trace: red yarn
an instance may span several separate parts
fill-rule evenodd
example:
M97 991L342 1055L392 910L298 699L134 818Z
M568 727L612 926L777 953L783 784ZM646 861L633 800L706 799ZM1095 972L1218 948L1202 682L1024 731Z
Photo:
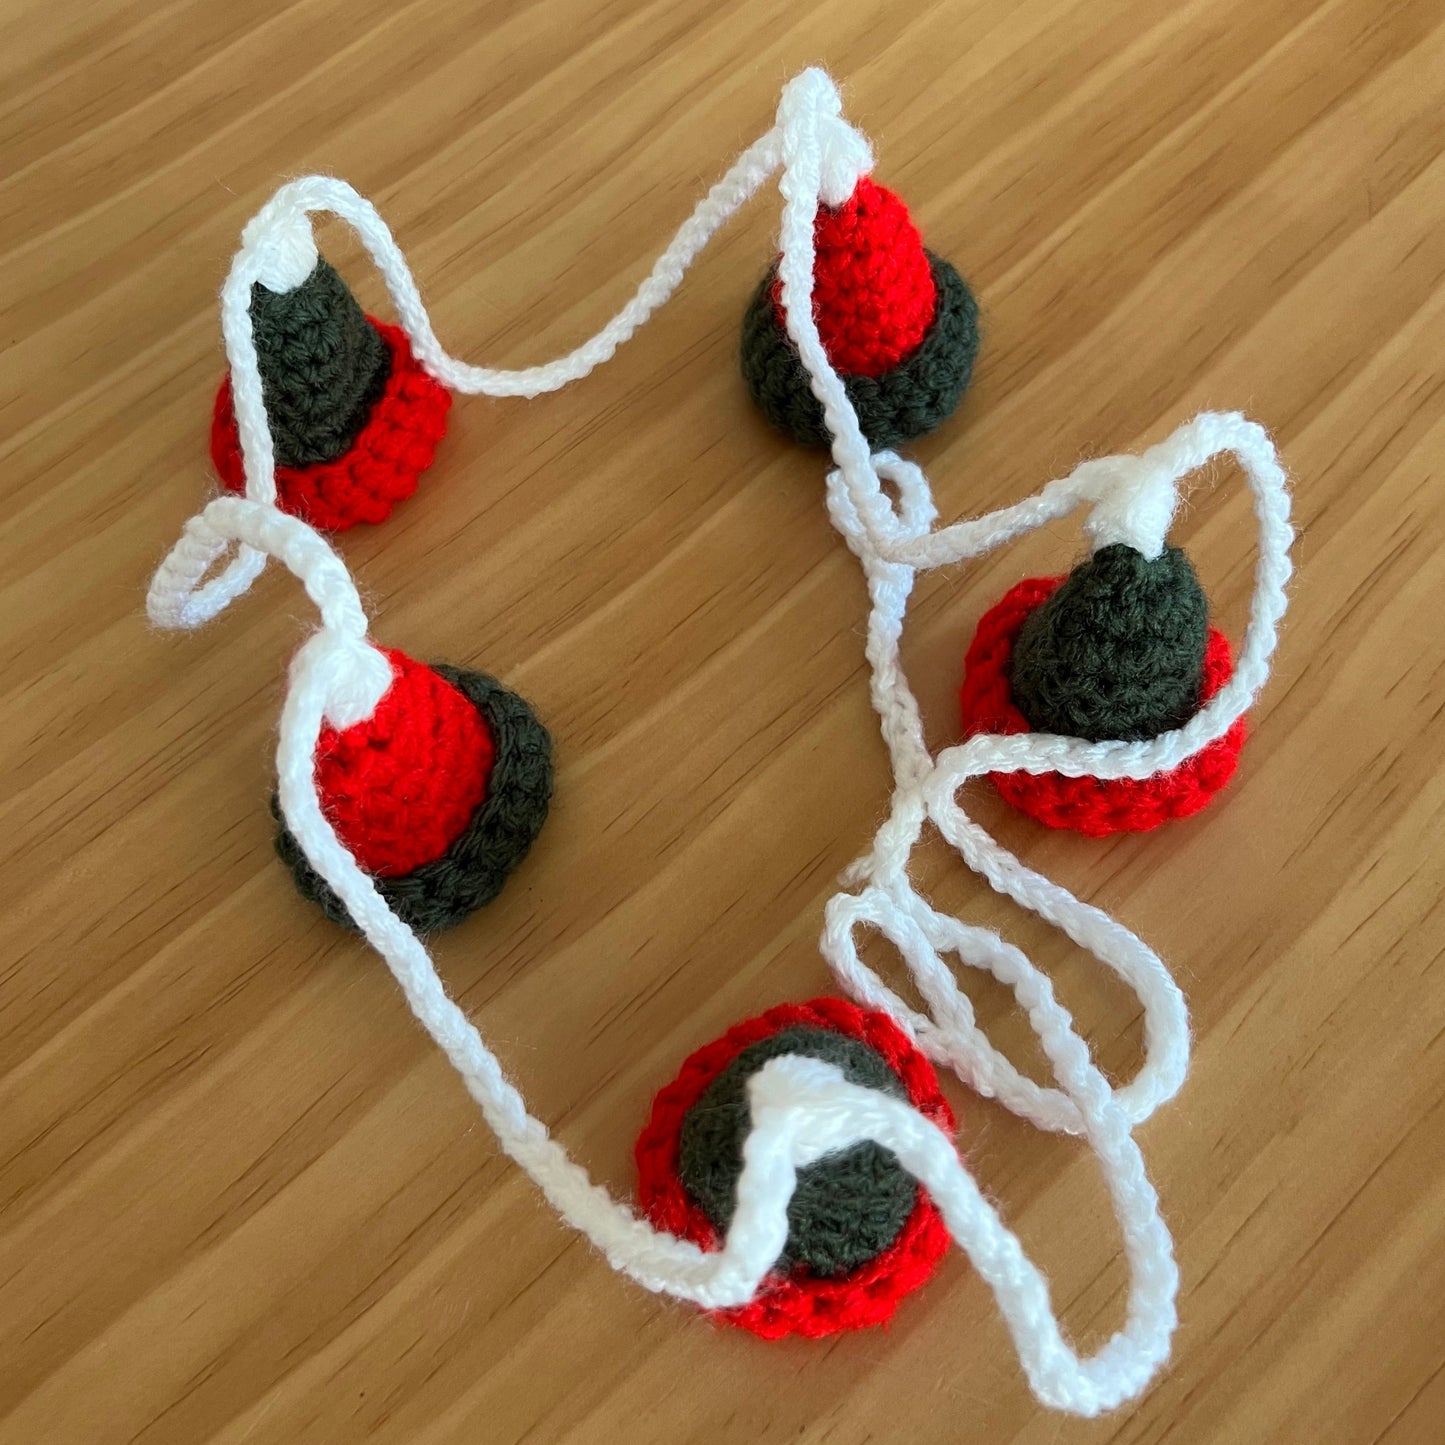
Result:
M1072 829L1096 838L1123 831L1145 831L1201 810L1232 777L1247 733L1244 717L1239 718L1226 734L1168 771L1145 779L1106 779L1020 772L994 773L991 777L1002 798L1049 827ZM961 700L965 737L981 733L1014 734L1032 731L1027 720L1013 702L1010 680L1012 649L1026 618L1066 579L1055 577L1025 579L1010 590L981 620L967 654ZM1232 675L1231 645L1223 634L1211 627L1206 649L1201 693L1202 703L1211 699Z
M368 317L387 345L392 363L386 385L350 449L337 460L275 469L279 506L322 530L343 531L361 522L379 523L389 515L395 503L414 494L420 473L430 465L444 432L452 395L413 358L407 337L401 329ZM210 442L212 461L224 486L233 492L245 491L244 464L233 408L229 373L220 385L214 408Z
M803 1004L783 1004L731 1028L723 1037L695 1052L685 1061L676 1079L656 1095L648 1122L635 1146L641 1206L656 1227L713 1251L722 1243L714 1226L678 1177L679 1142L685 1117L716 1077L746 1048L790 1027L822 1027L863 1042L880 1055L901 1081L910 1101L930 1120L952 1133L956 1122L931 1065L887 1015L862 1010L846 1000L826 996ZM949 1234L936 1208L920 1188L917 1204L896 1240L876 1258L843 1278L815 1277L803 1266L784 1276L768 1275L753 1300L739 1308L715 1312L715 1317L771 1340L795 1333L814 1338L883 1323L891 1317L900 1301L928 1280L948 1244Z
M892 370L916 350L933 324L937 297L932 271L920 236L899 196L863 176L848 201L836 209L820 206L815 223L814 317L828 358L840 374L878 377ZM772 292L780 326L784 325L779 281Z
M429 668L394 650L383 650L394 670L393 682L370 719L342 731L324 726L316 748L316 781L323 810L342 841L365 870L377 877L397 877L440 857L463 832L485 797L494 755L493 740L478 710L459 690Z

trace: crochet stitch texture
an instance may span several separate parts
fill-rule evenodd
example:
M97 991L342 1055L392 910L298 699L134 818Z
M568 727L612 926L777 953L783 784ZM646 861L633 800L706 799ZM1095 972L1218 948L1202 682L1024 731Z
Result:
M932 1065L887 1014L868 1011L838 997L823 997L801 1004L783 1004L738 1024L685 1060L675 1080L659 1092L635 1149L641 1207L656 1227L716 1251L725 1238L686 1186L679 1172L684 1122L711 1085L744 1051L783 1032L830 1032L858 1042L877 1055L900 1084L909 1102L934 1124L952 1134L956 1126L953 1114L941 1091ZM819 1275L805 1265L770 1273L747 1305L712 1312L716 1318L771 1340L796 1333L811 1338L886 1323L903 1299L930 1278L949 1243L947 1227L925 1191L917 1189L915 1205L893 1243L859 1267L836 1278Z
M1100 837L1123 831L1144 831L1200 811L1233 777L1247 733L1247 722L1241 714L1223 734L1169 769L1144 778L1069 776L1055 772L994 772L989 774L999 794L1013 806L1046 825ZM964 736L1028 734L1031 724L1014 700L1011 681L1012 652L1027 619L1063 585L1063 577L1026 579L1011 589L980 621L967 655L960 697ZM1206 705L1233 676L1231 645L1222 633L1211 627L1208 634L1199 693L1199 706Z
M393 911L418 932L437 933L454 926L499 895L506 879L530 850L546 818L554 783L550 734L522 699L487 675L438 664L430 669L390 650L388 659L437 678L438 686L415 690L422 703L413 716L411 696L395 719L404 729L372 749L376 717L341 734L361 733L354 745L333 744L329 777L316 769L321 796L340 835L342 820L351 820L379 856L392 863L405 856L406 834L392 830L408 816L417 816L429 852L457 819L456 799L444 798L433 817L414 806L423 795L444 792L447 773L467 797L482 753L474 753L470 764L458 756L462 738L474 737L446 703L447 718L426 704L453 694L476 718L489 755L482 792L441 852L401 873L373 875L376 887ZM282 819L276 799L271 806L280 824L275 849L291 870L301 895L317 903L332 921L354 927L346 906L315 871ZM380 774L388 785L379 798L335 766L344 758L366 759L359 767ZM388 752L394 745L401 756L383 763L371 762L371 751Z
M916 1204L917 1187L888 1150L869 1140L801 1168L787 1211L789 1232L786 1246L775 1267L783 1272L803 1263L819 1275L831 1277L847 1273L878 1255L896 1239ZM734 1217L736 1184L743 1170L743 1146L751 1121L746 1086L749 1077L769 1059L792 1052L836 1064L848 1081L906 1098L901 1083L878 1054L853 1038L824 1028L788 1028L743 1050L711 1084L684 1118L679 1148L679 1176L719 1231L725 1233Z
M277 503L282 509L323 530L342 531L362 522L375 524L387 519L396 503L414 494L420 475L430 465L446 428L452 394L426 371L414 357L405 331L368 316L367 320L386 348L391 359L383 388L348 449L335 459L298 466L277 465L275 472ZM245 465L234 412L230 375L221 382L214 408L210 442L212 460L221 481L230 492L246 492Z
M933 430L952 414L969 383L980 342L977 303L965 282L947 261L925 251L937 294L933 324L911 355L890 370L876 376L840 373L844 389L856 412L864 435L875 449L891 448ZM806 446L827 447L831 442L822 411L797 352L777 319L773 298L777 271L771 269L756 291L744 315L740 353L742 373L753 398L770 422Z
M256 282L251 291L252 325L267 417L278 465L294 467L335 460L350 447L384 388L390 367L390 353L341 278L324 258L320 258L302 285L278 293Z
M934 321L937 297L933 274L919 234L899 196L865 176L859 179L850 198L839 208L819 207L814 227L815 271L813 303L819 334L831 363L841 374L878 377L895 368L919 347ZM771 294L778 327L787 328L778 282Z
M843 205L818 207L814 220L813 316L825 354L840 377L866 437L875 448L892 446L932 430L953 411L968 383L978 348L977 306L966 285L949 264L926 250L902 200L863 174ZM773 423L807 445L828 446L832 440L809 378L787 332L780 280L775 266L764 279L744 315L741 352L742 371L756 402Z
M463 831L485 796L493 761L493 742L483 717L462 692L436 672L393 649L381 649L394 670L393 682L370 718L343 730L327 725L322 731L316 748L316 780L323 807L340 840L368 872L378 877L397 877L441 856Z
M1094 740L1151 738L1181 725L1197 710L1208 634L1208 603L1192 566L1182 549L1167 545L1157 558L1147 559L1131 545L1116 543L1102 547L1079 566L1026 620L1012 649L1011 680L1014 700L1034 730Z

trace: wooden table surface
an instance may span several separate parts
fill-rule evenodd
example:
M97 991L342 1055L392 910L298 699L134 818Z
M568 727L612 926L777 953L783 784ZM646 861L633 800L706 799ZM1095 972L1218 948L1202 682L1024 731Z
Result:
M1437 1442L1445 1434L1445 970L1440 966L1445 724L1445 4L1440 0L955 0L915 5L273 0L10 0L0 20L0 486L0 753L5 901L0 979L0 1441L11 1442L953 1442ZM283 666L312 614L280 570L198 635L158 635L142 617L147 574L211 487L204 433L221 363L215 297L243 222L284 176L326 168L376 198L411 257L445 343L470 358L517 365L560 353L612 314L708 182L769 122L782 81L811 60L828 65L930 242L973 281L988 325L977 382L957 417L915 448L950 519L1018 499L1088 454L1137 449L1205 406L1245 409L1273 428L1296 482L1299 572L1280 654L1235 785L1209 813L1151 836L1102 842L1046 834L976 785L970 805L1010 848L1138 929L1167 958L1191 1000L1196 1053L1185 1091L1140 1133L1184 1273L1174 1361L1142 1404L1095 1423L1069 1422L1034 1405L988 1291L957 1250L888 1331L770 1346L643 1293L561 1226L505 1157L375 957L299 899L272 853L267 801ZM765 1006L830 990L815 944L824 901L881 816L890 776L865 689L862 580L821 507L823 466L766 429L736 376L737 323L778 224L774 191L712 245L674 303L600 374L538 402L461 401L436 466L391 522L341 540L388 644L493 671L531 698L556 735L560 791L544 838L499 903L438 943L438 966L541 1115L600 1180L631 1192L631 1145L653 1094L691 1050ZM1048 1273L1068 1328L1092 1349L1122 1320L1121 1248L1093 1160L948 1082L971 1167ZM1072 523L924 582L905 648L936 745L953 739L961 655L980 613L1018 577L1067 565L1081 543ZM1139 1064L1138 1005L1096 965L933 848L919 856L921 887L1035 953L1115 1078ZM1244 489L1225 471L1180 524L1225 628L1240 634L1256 545ZM1038 1063L1011 999L968 978L984 1026L1024 1063ZM370 306L382 291L340 226L322 244Z

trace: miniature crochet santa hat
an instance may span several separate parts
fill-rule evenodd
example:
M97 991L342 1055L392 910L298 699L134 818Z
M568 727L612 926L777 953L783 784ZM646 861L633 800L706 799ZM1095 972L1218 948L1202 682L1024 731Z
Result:
M875 450L891 447L932 430L952 413L969 381L979 344L977 302L951 264L926 250L902 200L864 174L841 206L819 205L815 222L814 318L829 361L841 377L865 435ZM827 446L830 440L820 405L787 331L776 267L764 279L744 316L741 365L753 397L770 420L806 444Z
M310 271L290 289L273 289L257 281L251 288L250 312L255 349L275 456L277 504L315 526L332 531L386 519L395 503L411 495L445 431L451 394L415 361L405 332L366 315L336 271L318 254ZM230 491L245 491L245 470L228 374L220 386L213 413L210 453L221 480Z
M770 1059L799 1054L837 1066L847 1081L908 1102L949 1134L956 1126L931 1064L886 1014L865 1011L841 998L823 997L804 1004L779 1006L738 1025L687 1059L675 1081L660 1092L636 1148L641 1203L655 1227L715 1250L732 1222L750 1122L748 1082ZM866 1140L801 1168L788 1208L788 1237L783 1253L752 1301L740 1308L719 1312L719 1318L767 1338L796 1334L817 1337L885 1322L903 1298L927 1281L947 1247L949 1235L935 1205L887 1148Z
M1181 727L1228 681L1232 671L1231 649L1224 635L1209 625L1207 600L1187 555L1152 533L1115 540L1106 520L1095 536L1096 550L1065 578L1031 578L1018 584L982 618L967 655L961 698L964 734L1042 732L1095 741L1149 739ZM1058 773L995 773L992 779L1007 801L1049 826L1073 829L1094 836L1145 830L1201 810L1234 773L1247 726L1241 716L1225 734L1168 771L1144 778L1066 777Z
M342 843L367 873L394 912L418 932L433 933L452 926L497 896L509 874L527 853L546 817L553 782L550 737L525 701L486 675L441 665L428 667L395 650L383 650L393 670L392 683L369 718L345 728L323 727L316 747L315 780L322 809ZM307 861L299 843L282 824L276 850L291 869L300 890L337 922L350 923L345 906Z

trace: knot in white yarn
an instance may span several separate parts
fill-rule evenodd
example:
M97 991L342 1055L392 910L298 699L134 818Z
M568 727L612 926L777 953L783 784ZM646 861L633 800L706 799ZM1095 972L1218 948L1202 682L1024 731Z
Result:
M319 693L323 719L338 729L345 729L370 718L393 681L392 664L372 643L330 627L323 627L306 640L293 659L290 671L293 688Z
M242 233L241 255L250 259L248 268L254 279L271 291L281 293L293 290L304 282L317 264L319 255L307 209L299 201L292 185L281 189L245 226Z
M1160 468L1146 456L1110 456L1083 462L1071 477L1083 498L1095 503L1084 525L1095 550L1111 544L1123 543L1136 549L1147 559L1155 559L1162 553L1177 505L1177 477Z
M820 161L820 200L829 207L840 207L851 197L860 178L871 172L874 162L872 151L867 139L857 129L840 119L826 119L819 123Z
M890 504L880 489L876 495L879 503L866 526L849 491L841 469L834 469L827 477L826 505L834 526L844 537L851 551L866 563L879 563L888 560L880 548L888 548L926 536L939 516L928 482L920 467L890 451L880 451L870 458L875 477L894 486L897 503Z
M938 511L926 476L918 465L902 458L895 452L885 450L874 454L871 459L875 473L880 480L893 486L896 493L896 506L893 510L894 521L891 539L899 542L926 536L938 518Z
M803 1168L828 1151L840 1147L838 1140L830 1136L825 1116L830 1103L834 1103L845 1077L835 1064L803 1055L785 1054L767 1061L746 1083L752 1125L768 1122L774 1116L787 1119L790 1126L787 1132L794 1165ZM853 1143L857 1131L851 1131L844 1143Z
M842 118L842 101L835 82L821 69L811 66L785 87L777 114L780 126L795 136L805 117L811 117L818 149L819 197L823 204L832 207L840 206L848 200L861 177L871 172L874 162L872 148L864 135Z

